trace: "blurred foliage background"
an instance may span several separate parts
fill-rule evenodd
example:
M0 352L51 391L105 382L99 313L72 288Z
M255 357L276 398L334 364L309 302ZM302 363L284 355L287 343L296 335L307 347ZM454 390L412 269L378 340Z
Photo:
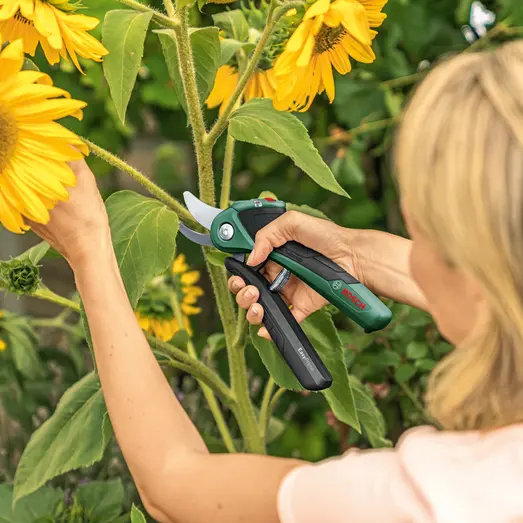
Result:
M461 29L468 22L471 0L390 0L384 10L389 15L375 41L376 63L367 66L353 62L353 71L344 77L336 76L336 99L331 106L325 96L318 97L309 112L299 115L339 181L352 197L350 201L324 191L279 153L239 142L235 160L232 195L233 199L249 199L269 190L283 200L313 207L345 227L382 229L404 236L392 163L394 128L412 89L436 61L471 48ZM176 99L156 35L148 35L144 60L128 111L126 128L118 120L100 64L84 61L85 76L80 76L69 62L51 69L39 55L34 60L43 71L50 72L56 85L89 104L82 122L66 122L74 131L126 159L178 198L184 190L196 190L196 170L186 118ZM47 319L57 311L24 298L2 306L31 316L17 319L22 334L12 334L18 343L34 346L34 353L24 373L13 351L0 352L0 482L12 480L18 459L32 432L51 414L64 390L90 370L88 351L74 322L68 333L51 329ZM423 392L429 372L449 348L427 314L393 303L394 322L383 331L366 336L341 317L337 324L346 348L346 362L352 373L370 387L386 420L388 437L394 442L411 426L429 422L423 411ZM321 395L286 393L280 400L276 414L283 421L272 428L271 454L317 460L342 453L353 446L365 447L369 444L362 437L335 421ZM58 478L55 485L69 490L87 480L122 479L126 494L120 501L127 511L137 495L115 444L104 460L93 468ZM221 450L211 417L192 377L172 374L173 387L214 450ZM508 21L512 30L496 24L485 42L475 42L474 47L490 46L500 39L514 38L523 22L522 0L499 0L484 3L497 15L497 22ZM217 366L226 364L220 360L220 336L210 336L220 328L208 282L202 282L207 294L202 301L203 313L194 319L198 348L217 351ZM142 189L94 156L88 160L99 180L104 197L123 188ZM248 350L252 395L259 399L267 374L255 350ZM53 259L50 267L43 278L51 288L55 284L74 290L69 273L62 262ZM35 238L14 238L1 235L0 260L23 251ZM204 267L199 248L179 237L179 247L194 268ZM114 1L86 0L86 13L102 19L106 11L115 8ZM200 13L195 7L191 17L193 25L212 25L211 14L222 9L209 3ZM214 161L217 183L220 183L224 146L223 136ZM209 122L216 118L216 111L208 112Z

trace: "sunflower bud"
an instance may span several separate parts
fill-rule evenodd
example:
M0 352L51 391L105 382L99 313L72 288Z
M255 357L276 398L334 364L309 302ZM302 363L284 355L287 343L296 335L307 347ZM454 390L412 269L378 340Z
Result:
M5 262L0 262L0 281L2 285L6 287L9 292L15 293L20 295L27 294L33 294L37 289L41 281L39 271L39 267L26 260L13 259Z

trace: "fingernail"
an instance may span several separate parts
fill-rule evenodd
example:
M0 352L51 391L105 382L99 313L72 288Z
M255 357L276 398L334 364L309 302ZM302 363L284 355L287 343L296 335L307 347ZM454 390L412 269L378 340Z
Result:
M247 262L248 265L253 265L253 261L256 257L255 250L253 250L248 257Z
M232 283L232 288L234 291L238 291L242 288L241 287L239 283L240 282L234 281Z
M255 298L257 295L256 291L255 291L252 289L248 289L246 293L246 296L249 298Z
M255 316L258 316L260 313L259 307L255 305L251 307L251 314Z

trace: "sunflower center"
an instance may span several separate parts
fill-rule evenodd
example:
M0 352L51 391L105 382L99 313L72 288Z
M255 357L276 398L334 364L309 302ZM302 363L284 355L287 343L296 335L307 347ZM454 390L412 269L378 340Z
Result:
M346 33L345 29L340 25L336 27L330 27L324 24L323 24L315 38L315 43L314 54L320 54L329 50L333 48L343 37Z
M14 116L10 111L10 110L0 104L0 174L1 174L11 159L15 151L18 141L18 128L16 120Z

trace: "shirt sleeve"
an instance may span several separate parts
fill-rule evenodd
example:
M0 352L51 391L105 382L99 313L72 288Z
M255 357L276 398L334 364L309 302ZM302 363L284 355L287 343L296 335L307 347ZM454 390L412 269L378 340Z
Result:
M433 522L426 504L404 471L396 450L389 449L369 451L351 451L342 457L294 469L283 481L279 491L278 508L281 523L429 523Z

